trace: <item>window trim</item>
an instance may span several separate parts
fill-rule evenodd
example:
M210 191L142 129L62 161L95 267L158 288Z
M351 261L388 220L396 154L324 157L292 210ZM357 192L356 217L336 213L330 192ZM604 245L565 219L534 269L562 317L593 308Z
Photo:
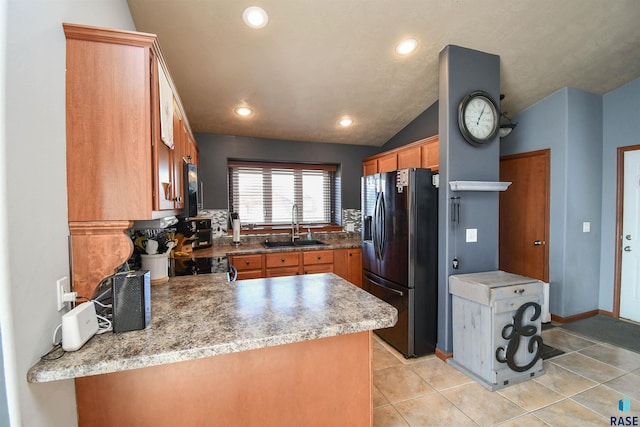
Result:
M228 190L228 210L232 212L234 197L234 185L233 168L241 168L294 169L294 179L299 181L300 185L302 181L302 171L306 170L315 171L324 171L332 173L327 189L329 190L328 195L329 209L328 216L330 221L326 222L314 220L308 221L300 221L301 230L308 227L315 231L331 231L342 230L339 208L340 204L339 164L307 163L254 161L248 160L228 159L227 164ZM246 234L257 234L281 231L288 231L286 223L278 222L257 223L252 229L248 225L243 223L241 233ZM297 200L303 196L301 191L294 191L297 205L302 206L302 200ZM262 193L264 200L272 196L269 194L270 188L265 188Z

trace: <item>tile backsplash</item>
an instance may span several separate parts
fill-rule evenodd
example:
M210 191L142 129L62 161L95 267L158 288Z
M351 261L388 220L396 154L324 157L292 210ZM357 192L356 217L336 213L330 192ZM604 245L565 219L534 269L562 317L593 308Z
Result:
M212 226L214 237L218 228L225 234L227 233L228 225L228 211L224 209L206 209L199 212L199 216L209 218L211 218ZM361 233L362 221L361 209L342 209L342 221L343 231L350 232Z
M353 232L360 233L362 226L362 215L360 209L342 209L342 220L343 230L349 232Z
M198 212L198 216L209 218L211 218L211 224L214 237L216 237L216 233L219 227L221 232L226 235L228 227L228 210L224 209L206 209Z

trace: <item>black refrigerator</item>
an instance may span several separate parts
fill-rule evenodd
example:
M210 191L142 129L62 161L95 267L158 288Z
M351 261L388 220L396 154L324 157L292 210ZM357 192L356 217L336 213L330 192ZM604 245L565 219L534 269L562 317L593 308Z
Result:
M398 310L398 321L395 326L374 331L383 339L407 357L421 356L435 351L437 331L438 237L438 192L434 175L430 169L409 168L397 171L369 175L362 178L362 208L363 222L362 233L363 289L392 305Z

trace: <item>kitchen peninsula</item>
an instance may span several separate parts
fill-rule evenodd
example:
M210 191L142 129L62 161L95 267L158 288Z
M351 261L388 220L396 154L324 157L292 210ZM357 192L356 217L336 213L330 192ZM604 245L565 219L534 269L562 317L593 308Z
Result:
M95 336L79 351L68 353L58 360L37 362L28 373L28 381L33 383L75 378L79 426L116 425L168 425L372 425L371 330L393 326L397 320L397 310L332 273L227 282L225 274L202 275L172 278L168 283L152 286L152 322L146 330Z

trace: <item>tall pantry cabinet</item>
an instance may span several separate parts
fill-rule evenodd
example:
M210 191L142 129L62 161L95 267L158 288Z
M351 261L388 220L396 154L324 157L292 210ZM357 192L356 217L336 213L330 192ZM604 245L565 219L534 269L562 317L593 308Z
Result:
M125 232L135 220L145 220L179 214L183 206L182 177L183 153L197 151L185 114L163 58L155 35L70 24L63 24L66 40L66 111L68 216L71 240L73 287L78 294L90 298L98 284L131 256L134 247ZM160 115L169 104L174 113L161 125ZM165 92L161 104L159 85L166 75Z

